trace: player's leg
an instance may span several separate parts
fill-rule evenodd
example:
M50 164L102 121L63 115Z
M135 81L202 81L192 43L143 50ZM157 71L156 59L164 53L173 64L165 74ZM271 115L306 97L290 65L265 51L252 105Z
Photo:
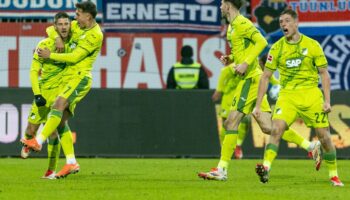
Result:
M201 178L215 180L227 180L227 170L228 166L233 154L236 147L237 140L238 134L238 127L241 121L245 114L251 112L253 106L253 102L256 91L250 90L252 82L252 78L250 78L246 80L241 80L238 84L232 101L232 105L230 109L231 110L226 121L225 120L224 126L226 130L225 135L221 149L221 156L217 168L215 168L209 172L203 172L197 174Z
M221 149L221 156L217 168L213 168L210 172L201 172L197 174L200 178L212 180L227 180L227 170L228 166L233 154L236 145L238 134L238 126L240 121L244 116L244 114L237 111L231 111L226 121L225 122L225 128L226 130L225 135Z
M314 88L307 91L309 99L303 103L310 106L307 111L301 113L301 117L302 117L306 125L310 126L315 128L316 133L324 151L323 154L323 158L329 171L329 176L331 179L331 183L335 186L343 186L343 183L339 180L337 171L336 150L334 145L332 142L330 133L329 128L329 122L327 113L323 113L323 103L324 105L323 94L319 88Z
M225 137L225 134L226 130L224 126L224 125L223 123L222 125L219 132L219 136L220 146L222 146L223 141ZM222 118L222 122L224 123L226 120L226 118Z
M22 143L22 139L27 140L29 140L35 138L37 132L41 124L45 122L47 118L47 114L48 114L50 110L49 106L44 106L38 107L33 101L29 114L28 119L28 123L25 131L24 138L20 139ZM25 146L23 146L21 150L21 157L23 158L27 158L29 155L31 150L29 147Z
M62 169L56 174L56 178L63 178L69 175L69 174L73 174L79 172L80 168L80 167L76 160L74 150L72 133L67 122L67 118L68 118L70 114L66 111L65 110L62 120L62 122L58 128L57 128L60 138L61 145L66 158L66 163Z
M326 164L327 168L328 166L329 176L331 183L335 186L344 186L344 185L340 180L338 177L337 167L336 150L334 145L331 140L331 136L329 131L329 127L325 127L323 128L315 128L315 130L324 150L323 155L323 159Z
M36 135L36 133L40 126L40 124L34 124L28 121L28 123L25 131L24 138L27 139L31 139L35 137ZM25 146L23 146L21 150L21 158L25 159L29 157L31 149Z
M56 131L50 135L48 139L47 151L48 155L48 168L46 172L42 178L50 179L54 179L56 174L57 165L59 160L60 152L61 147L59 139Z
M290 128L284 132L282 136L282 139L288 142L296 144L304 149L309 152L312 152L315 157L320 155L320 146L319 142L313 142L311 143L292 128ZM282 96L279 101L275 108L275 115L280 117L278 118L287 122L288 126L294 122L297 117L297 113L294 108L287 103L288 98ZM259 118L255 118L262 131L266 134L270 134L272 125L271 116L271 112L267 111L269 106L267 99L264 97L261 107L263 112ZM283 107L284 113L281 112L281 105Z
M42 143L50 136L53 131L57 128L61 121L63 115L63 111L70 106L72 106L72 102L78 103L81 99L85 97L91 87L92 82L91 78L87 77L73 77L65 86L61 92L58 96L50 112L46 123L40 135L38 135L35 139L29 140L23 140L23 143L32 149L36 151L40 151Z
M272 163L276 157L278 152L278 148L280 140L284 131L288 128L286 122L282 120L273 120L272 124L272 128L270 137L269 142L266 146L264 155L264 159L263 164L257 164L256 169L256 173L257 173L259 177L261 182L264 183L268 182L269 177L268 174L271 168Z
M234 153L235 158L238 159L242 159L243 157L243 152L242 145L249 129L249 126L251 122L250 117L250 115L246 115L242 120L240 124L239 123L238 132L237 144Z

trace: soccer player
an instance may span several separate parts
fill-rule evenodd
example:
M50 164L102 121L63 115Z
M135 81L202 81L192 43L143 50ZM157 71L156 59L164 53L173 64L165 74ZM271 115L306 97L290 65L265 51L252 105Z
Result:
M97 13L96 5L89 1L84 1L76 4L76 18L77 22L72 22L71 28L72 34L72 39L76 41L76 48L70 53L53 53L48 49L38 49L38 55L43 58L48 58L55 61L64 62L68 63L63 73L63 86L50 112L49 117L40 135L35 138L27 140L23 139L21 140L24 145L36 151L40 151L43 143L54 129L64 127L67 119L70 115L73 115L76 104L84 98L91 88L92 80L91 72L93 63L96 59L101 49L103 38L102 32L95 20ZM68 175L79 171L80 167L75 158L72 138L70 141L70 148L65 149L62 147L66 155L66 163L61 171L56 174L56 178L66 177Z
M228 20L232 28L230 33L231 53L229 56L223 56L221 59L225 65L229 65L235 69L235 73L241 76L232 102L231 111L225 123L226 132L222 147L220 160L217 167L208 172L202 172L198 173L199 178L214 180L227 180L227 169L237 143L238 127L244 116L252 112L256 101L259 82L262 72L259 66L257 57L267 45L267 41L250 21L240 14L239 10L242 5L242 0L221 0L221 12ZM318 143L311 143L303 138L293 130L289 129L284 133L283 137L286 141L294 143L309 151L313 150L314 155L318 155L316 161L316 165L320 164L319 147ZM264 133L270 134L272 125L271 118L271 110L265 94L261 106L262 113L260 117L255 119ZM234 61L237 65L233 64Z
M221 72L219 78L217 87L213 95L212 94L212 99L214 102L219 100L221 97L221 108L220 115L223 122L227 119L230 109L232 102L233 96L238 83L241 77L236 75L233 71L233 68L229 66L226 66L221 69ZM246 116L242 121L239 126L238 131L237 145L234 152L235 159L241 159L243 156L243 151L241 146L243 142L248 131L248 127L250 123L250 117ZM219 137L221 147L224 139L226 130L224 125L220 128ZM230 30L230 25L229 28Z
M41 124L46 122L49 113L52 105L59 92L59 84L62 77L62 72L66 65L64 62L55 62L39 58L36 51L33 56L30 73L30 78L34 95L34 99L28 119L28 123L24 137L26 139L34 138ZM61 147L57 135L57 131L53 129L51 136L49 137L47 150L48 152L49 165L45 174L42 178L52 179L55 178L55 173L60 153L60 149ZM70 30L70 22L68 14L64 12L58 12L54 18L54 27L64 42L65 46L64 50L67 52L71 49L69 48ZM55 52L55 41L49 38L46 38L38 43L37 48L47 48ZM27 158L30 153L30 149L26 147L22 147L21 154L21 158ZM41 70L41 75L39 80L39 74ZM58 133L62 136L62 132Z
M280 27L284 35L281 39L274 43L270 50L262 77L260 81L256 106L253 113L257 118L261 118L262 102L266 92L268 79L277 68L280 74L280 81L282 89L279 94L273 116L272 129L272 133L269 142L266 147L265 151L263 164L257 164L256 171L262 183L268 182L271 165L277 155L279 142L282 135L298 117L302 118L307 126L314 128L321 143L324 151L323 158L328 168L331 183L335 186L344 186L338 177L336 155L336 150L332 142L329 130L328 114L331 110L330 99L330 78L327 69L328 64L322 48L318 42L300 33L298 29L298 14L294 11L289 9L282 12L279 19ZM320 74L323 92L318 88L319 77Z

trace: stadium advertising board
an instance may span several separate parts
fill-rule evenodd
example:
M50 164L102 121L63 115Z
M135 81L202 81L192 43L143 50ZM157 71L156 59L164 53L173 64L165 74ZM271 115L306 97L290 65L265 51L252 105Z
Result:
M207 0L178 0L168 1L158 0L154 1L140 0L135 0L131 1L127 0L121 0L117 1L113 0L105 0L103 6L103 15L104 27L106 31L129 32L139 31L142 32L162 32L176 31L212 33L220 32L220 22L221 16L219 6L221 1Z
M77 155L86 156L143 156L184 157L188 156L195 157L211 157L219 155L219 140L217 136L214 106L210 100L213 91L204 90L200 91L148 90L109 89L104 90L92 90L87 97L77 108L75 117L70 119L70 128L76 132L76 142ZM0 88L0 156L19 155L19 140L24 132L30 107L30 101L33 97L31 89L10 89ZM333 91L332 96L332 111L329 115L332 139L338 150L337 155L343 158L350 158L350 106L349 101L350 93L346 91ZM262 133L257 124L253 122L245 140L243 146L245 157L262 157L264 147L268 140L268 136ZM291 144L281 142L279 156L284 157L293 157L306 158L305 151ZM299 132L302 136L311 140L315 139L315 132L299 120L293 124L293 128ZM100 140L95 140L97 133ZM92 144L97 148L91 148ZM177 125L173 126L175 120ZM112 110L118 112L110 112Z
M202 63L209 75L210 87L215 89L222 65L217 57L229 50L224 39L218 35L214 36L205 34L191 33L182 34L174 33L137 33L133 34L112 32L110 33L105 33L105 40L101 53L94 64L93 75L94 79L93 88L164 88L166 83L166 79L168 72L171 67L180 57L179 53L182 45L186 44L191 45L194 49L194 59ZM33 52L37 43L45 37L45 29L49 24L35 24L15 23L7 24L1 23L0 29L5 31L0 32L1 51L0 76L0 87L30 87L29 73L31 62ZM349 90L350 86L350 35L330 35L326 36L314 36L315 39L319 41L323 48L329 63L329 72L331 76L331 86L333 90L338 89ZM280 36L272 36L270 42L276 41Z
M74 16L75 10L75 3L81 2L87 0L0 0L0 17L5 18L29 18L27 19L36 18L46 18L51 17L59 11L63 11L67 12L70 16ZM98 0L90 0L96 4L98 11L98 18L102 18L102 1Z
M200 61L206 68L209 74L211 87L214 88L222 66L218 58L220 54L224 54L227 50L226 42L222 38L205 34L188 33L184 34L167 33L137 33L133 34L125 33L111 33L106 33L103 47L100 55L97 59L94 65L93 74L94 79L93 88L164 88L168 72L171 67L180 57L179 52L183 44L191 45L194 49L194 59ZM29 72L33 53L38 42L45 37L45 28L50 24L1 23L0 29L5 30L0 33L0 49L3 62L0 63L0 87L30 87Z

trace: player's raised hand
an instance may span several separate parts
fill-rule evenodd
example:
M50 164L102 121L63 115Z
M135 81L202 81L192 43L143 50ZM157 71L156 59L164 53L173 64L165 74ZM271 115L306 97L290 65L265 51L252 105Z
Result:
M64 48L64 43L61 37L57 37L55 41L56 48L56 52L59 53L60 53L64 52L65 46Z
M49 58L51 53L49 49L45 48L44 49L38 48L37 51L38 56L42 58Z
M235 66L237 67L233 68L235 69L235 71L237 74L242 76L245 75L246 70L247 72L248 64L245 62L243 63Z
M331 106L329 102L324 102L323 106L323 110L326 114L327 113L331 112Z

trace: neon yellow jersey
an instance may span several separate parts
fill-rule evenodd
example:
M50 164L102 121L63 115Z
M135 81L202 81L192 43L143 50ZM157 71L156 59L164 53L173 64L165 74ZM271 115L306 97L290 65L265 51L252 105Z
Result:
M72 39L76 46L74 50L70 53L66 53L62 54L58 53L51 53L50 58L54 60L63 62L67 62L67 67L64 73L65 76L78 75L83 75L87 76L92 77L91 72L94 63L101 49L103 40L103 34L100 27L97 23L89 29L81 29L76 21L72 21L71 25ZM54 37L53 35L49 37Z
M280 76L280 84L282 89L292 90L299 89L303 89L315 87L318 87L319 76L318 75L318 67L325 68L328 66L327 60L322 49L322 48L318 42L302 34L298 43L290 43L283 37L275 43L274 43L269 52L265 66L269 69L273 71L278 69Z
M225 94L229 93L230 91L235 90L238 84L238 83L241 79L241 77L235 74L233 71L231 66L226 66L222 68L221 71L219 78L218 83L216 90Z
M32 84L32 88L34 95L41 94L41 89L50 89L59 87L60 82L61 77L62 79L62 73L66 65L64 62L59 62L47 59L39 58L36 50L33 56L32 63L30 71L30 79ZM55 51L55 41L49 38L46 38L38 43L37 48L46 48L53 52ZM71 52L70 45L71 45L68 41L65 45L65 52ZM40 80L39 78L39 72L41 70Z
M262 72L261 68L259 67L258 58L259 55L264 49L267 45L267 41L266 40L257 29L250 20L239 14L230 24L231 28L228 28L227 33L228 34L227 38L231 44L231 53L230 58L234 60L235 63L240 64L244 62L248 63L249 66L245 74L244 78L249 78L261 74Z

